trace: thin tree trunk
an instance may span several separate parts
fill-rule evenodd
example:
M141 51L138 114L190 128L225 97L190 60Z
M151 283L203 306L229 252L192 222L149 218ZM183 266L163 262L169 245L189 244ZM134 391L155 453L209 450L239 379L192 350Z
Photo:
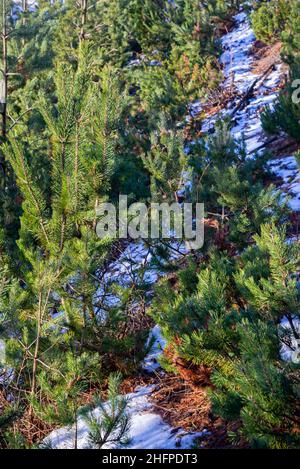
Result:
M78 449L78 421L77 412L77 408L75 408L75 426L74 443L74 449Z
M6 12L6 0L2 0L2 55L3 53L2 62L2 94L1 98L2 130L2 137L4 141L6 137L7 121L7 101L8 89L7 91L8 83L8 77L7 54L7 47L8 37L7 33Z
M88 4L88 0L81 0L81 24L79 38L80 44L85 38L85 28L87 17Z
M23 14L27 12L28 8L28 0L22 0L22 10ZM24 16L22 19L22 24L25 29L26 23L26 19ZM23 36L22 41L22 45L24 48L25 44L25 39Z
M32 398L35 395L36 391L36 380L38 361L40 342L41 331L42 321L42 294L40 291L39 296L38 310L37 319L36 340L33 361L32 374L31 393ZM32 416L32 404L30 407L30 416Z

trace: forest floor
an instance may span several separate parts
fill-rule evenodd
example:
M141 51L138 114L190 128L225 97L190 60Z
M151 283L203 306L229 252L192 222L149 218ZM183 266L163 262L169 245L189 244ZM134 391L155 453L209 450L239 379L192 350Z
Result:
M202 124L201 133L213 133L217 119L230 118L233 123L232 134L236 140L244 138L248 156L270 149L274 155L274 159L269 163L278 187L291 197L290 205L297 217L300 210L300 177L293 154L297 149L294 143L282 135L275 138L268 137L262 129L260 115L265 106L273 103L284 83L286 70L280 60L280 42L269 48L256 40L246 14L242 12L234 17L235 23L231 30L222 37L223 52L220 61L224 75L224 81L220 90L220 98L211 103L195 102L191 107L191 119L195 119L204 110L208 116ZM197 439L197 446L205 448L225 448L231 446L227 433L237 431L239 422L229 424L212 415L205 386L194 386L193 380L163 372L159 364L159 356L163 351L165 344L156 325L151 333L154 340L152 348L142 364L140 375L124 381L123 390L128 399L128 409L131 419L130 437L131 441L129 448L156 449L191 448ZM126 278L127 274L122 265L122 261L132 255L137 266L149 261L149 254L144 247L129 245L118 260L114 262L111 275ZM45 440L55 448L74 448L74 428L61 428L52 432ZM78 424L78 448L85 448L88 443L88 429L86 423L79 417ZM160 273L153 271L145 273L154 284ZM237 447L243 447L247 444L241 441Z

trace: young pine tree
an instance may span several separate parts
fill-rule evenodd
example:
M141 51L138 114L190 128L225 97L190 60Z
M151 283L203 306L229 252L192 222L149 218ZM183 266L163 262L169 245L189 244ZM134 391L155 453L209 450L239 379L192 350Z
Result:
M93 297L98 285L94 273L107 256L110 240L99 240L94 231L96 220L95 210L108 193L110 178L113 172L118 124L124 102L117 88L116 78L110 70L105 70L98 81L93 81L93 70L88 53L82 46L79 66L75 72L70 66L60 66L55 77L57 102L52 108L42 95L37 105L45 123L48 140L49 172L42 182L36 176L29 147L20 143L17 137L11 137L5 148L5 154L15 173L18 185L23 197L21 224L18 245L25 259L22 271L22 284L26 299L8 320L5 331L12 338L8 342L8 354L19 378L18 385L29 398L29 417L31 419L36 408L43 405L47 397L45 380L48 380L48 390L53 384L53 376L67 375L72 372L72 361L69 369L65 369L65 351L72 346L80 357L86 342L86 336L101 337L103 330L102 321L98 322L94 309ZM85 358L93 364L96 359L100 363L100 358L97 348ZM61 395L66 391L66 380L59 384Z

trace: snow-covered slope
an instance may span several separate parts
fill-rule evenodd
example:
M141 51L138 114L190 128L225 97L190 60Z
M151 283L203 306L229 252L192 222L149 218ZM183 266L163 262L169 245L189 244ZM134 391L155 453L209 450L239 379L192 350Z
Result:
M232 133L236 139L244 138L249 155L259 149L265 140L265 136L261 126L260 113L261 109L265 106L273 103L278 93L272 90L281 83L281 64L274 64L274 68L264 80L258 75L252 72L252 68L254 60L250 52L255 42L255 37L247 16L243 11L235 17L236 27L222 38L222 43L223 53L219 61L223 66L225 79L223 83L224 88L229 88L234 87L237 92L235 98L218 114L208 119L203 123L202 130L206 132L210 131L217 120L223 117L232 117L234 125ZM237 106L255 82L253 95L239 111L234 112ZM196 102L192 107L192 112L195 114L201 110L201 102Z

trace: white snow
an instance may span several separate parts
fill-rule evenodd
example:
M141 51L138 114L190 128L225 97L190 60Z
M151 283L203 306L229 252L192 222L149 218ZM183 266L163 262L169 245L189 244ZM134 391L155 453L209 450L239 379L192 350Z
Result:
M225 80L223 84L224 88L234 85L238 91L238 97L217 115L206 119L201 129L206 132L213 128L217 120L230 115L243 95L259 76L252 73L253 58L249 53L255 41L255 37L245 13L240 13L235 18L237 26L233 31L223 37L222 41L223 53L220 60L224 67ZM281 65L277 64L274 69L263 82L258 82L254 89L254 95L244 107L234 115L234 126L231 131L236 140L245 139L246 149L249 158L254 152L261 153L260 149L266 140L262 127L260 115L265 106L274 104L278 94L276 87L280 84L282 76ZM295 158L289 155L280 159L271 161L270 167L274 174L283 179L283 184L279 187L282 192L289 196L289 207L295 211L300 211L300 174ZM202 104L198 101L192 107L192 113L200 112Z
M222 38L222 44L223 52L220 61L223 66L225 79L222 86L225 88L235 87L237 91L237 96L218 114L203 121L202 132L208 132L212 130L217 120L228 117L232 117L232 113L244 95L251 86L260 76L252 73L253 59L250 51L255 41L255 37L246 14L243 12L235 16L236 26L233 30ZM254 88L254 95L242 109L235 113L233 120L234 126L232 129L232 134L236 140L245 139L246 150L249 155L259 149L265 139L261 124L260 113L265 106L273 103L277 96L277 92L271 90L280 84L281 78L281 65L274 65L274 69L264 81L258 81ZM201 103L198 101L191 106L191 115L199 113L201 109Z
M150 373L155 371L155 370L159 369L159 364L158 360L159 356L162 352L166 345L166 340L162 337L160 329L157 324L152 330L149 336L146 346L149 346L153 341L152 346L150 351L144 360L143 367L146 371Z
M238 26L233 31L223 37L222 44L224 52L220 60L224 67L224 74L226 78L224 86L230 86L232 81L240 92L245 92L249 86L250 67L253 61L252 57L249 54L251 48L255 40L254 34L251 28L246 14L243 12L235 16L235 20Z
M131 424L128 436L130 440L130 444L125 448L130 449L160 449L191 448L196 437L204 437L207 433L206 429L200 433L194 434L188 433L178 429L174 429L164 422L158 414L152 411L148 398L154 388L151 386L139 388L133 393L127 395L128 403L128 415L131 416ZM50 443L52 448L59 449L70 449L74 448L74 442L75 428L63 428L54 431L46 438L45 443ZM84 419L80 417L78 420L78 436L77 441L78 449L82 449L89 448L88 429ZM101 414L99 410L95 410L92 415L97 418L101 418ZM107 444L102 449L109 449L111 445Z
M162 270L153 261L153 248L148 245L142 240L137 240L136 242L132 241L128 245L120 254L116 261L110 263L107 270L101 279L101 285L98 289L94 297L94 303L101 299L102 303L108 307L117 306L120 302L120 295L114 290L114 286L124 287L144 283L150 286L157 282L158 278L164 274ZM187 251L187 247L185 243L181 241L171 240L166 247L169 253L169 260L175 260L185 255ZM103 312L96 308L94 312L100 316Z
M280 324L280 331L282 344L280 352L280 355L283 360L289 362L300 363L300 339L297 340L292 331L292 328L287 318L283 318ZM300 337L300 321L298 317L293 317L292 320L295 329Z
M300 174L298 166L295 157L291 156L288 156L272 161L269 164L271 170L275 175L283 180L283 182L280 186L280 188L284 194L286 194L289 198L289 205L292 210L296 211L300 211Z

